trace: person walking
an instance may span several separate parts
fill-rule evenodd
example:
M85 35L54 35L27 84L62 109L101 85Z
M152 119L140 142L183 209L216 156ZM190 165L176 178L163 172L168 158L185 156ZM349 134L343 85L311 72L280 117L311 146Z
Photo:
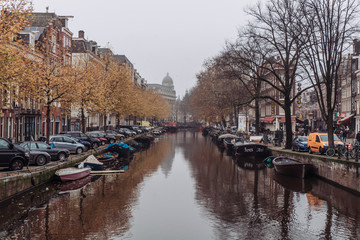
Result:
M345 130L347 129L343 130L343 142L346 143L347 135L347 130Z
M356 135L356 143L359 144L360 144L360 129L359 131Z

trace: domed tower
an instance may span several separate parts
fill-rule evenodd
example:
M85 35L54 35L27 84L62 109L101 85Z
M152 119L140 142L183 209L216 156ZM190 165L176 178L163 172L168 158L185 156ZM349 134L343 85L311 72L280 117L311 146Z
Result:
M172 87L170 88L174 89L174 86L172 78L168 75L170 74L168 72L167 75L163 78L162 85L168 87Z

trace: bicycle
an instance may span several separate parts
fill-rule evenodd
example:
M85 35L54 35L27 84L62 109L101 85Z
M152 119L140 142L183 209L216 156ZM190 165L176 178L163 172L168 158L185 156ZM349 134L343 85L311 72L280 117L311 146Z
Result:
M328 148L326 151L326 155L330 157L333 157L337 151L339 153L343 156L346 156L347 151L349 154L349 145L338 145L340 146L335 146L335 148ZM350 151L350 155L351 157L351 153Z
M351 158L355 158L357 154L358 157L360 157L360 145L357 141L353 146L350 152L350 156Z

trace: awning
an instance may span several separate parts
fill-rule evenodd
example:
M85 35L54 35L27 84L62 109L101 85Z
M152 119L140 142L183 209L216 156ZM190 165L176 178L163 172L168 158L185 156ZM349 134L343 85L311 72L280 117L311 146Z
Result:
M260 121L263 123L272 123L275 119L275 117L270 117L272 118L265 118Z
M285 122L285 117L281 117L280 121L283 122ZM294 122L296 121L295 117L291 117L291 121Z
M355 116L355 114L352 114L348 116L343 118L338 121L339 124L348 124L349 123L351 118Z

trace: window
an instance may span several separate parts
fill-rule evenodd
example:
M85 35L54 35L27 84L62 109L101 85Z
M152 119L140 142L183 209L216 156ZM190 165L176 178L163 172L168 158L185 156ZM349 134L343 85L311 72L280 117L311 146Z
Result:
M64 142L71 143L75 142L71 139L67 137L64 137Z
M0 139L0 149L9 149L9 143L6 141L2 139Z
M37 143L39 149L47 149L48 147L48 145L43 143Z
M63 142L63 137L55 137L51 138L51 141L56 142Z
M36 143L32 142L30 145L30 149L37 149Z

